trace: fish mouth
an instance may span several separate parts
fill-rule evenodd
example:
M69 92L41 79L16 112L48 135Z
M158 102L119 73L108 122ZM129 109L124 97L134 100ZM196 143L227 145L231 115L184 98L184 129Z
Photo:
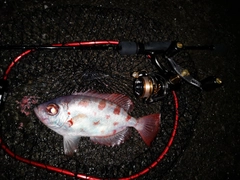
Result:
M38 110L39 112L38 107L36 107L33 109L36 115L38 116Z

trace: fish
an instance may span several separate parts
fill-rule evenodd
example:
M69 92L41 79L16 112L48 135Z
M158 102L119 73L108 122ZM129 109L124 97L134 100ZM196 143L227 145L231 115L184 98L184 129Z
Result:
M63 141L64 153L67 155L72 155L77 151L79 142L81 137L89 137L94 143L109 146L121 145L130 135L130 129L132 128L136 129L146 144L150 146L158 133L160 124L160 113L151 114L138 118L133 117L129 114L133 109L133 102L129 97L123 94L114 93L110 94L106 93L98 93L97 91L90 91L75 93L70 95L59 97L34 107L34 111L38 119L49 128L63 137Z

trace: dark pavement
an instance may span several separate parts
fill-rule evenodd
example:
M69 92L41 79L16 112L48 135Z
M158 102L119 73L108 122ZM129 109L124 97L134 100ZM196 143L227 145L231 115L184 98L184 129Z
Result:
M67 0L61 1L43 2L51 8L57 5L74 4L119 8L125 9L139 13L158 21L166 27L170 27L170 31L174 31L173 40L179 40L187 45L208 44L224 44L225 50L215 53L206 51L200 52L192 52L191 56L197 68L200 79L210 75L215 75L221 78L224 82L224 86L212 92L203 92L203 99L202 108L194 128L194 132L192 137L187 144L184 151L179 157L173 167L163 175L163 179L188 179L205 180L209 179L213 180L240 179L240 152L239 154L240 146L240 128L239 111L240 89L239 82L240 74L238 68L239 67L240 49L238 44L240 35L240 15L236 4L225 1L207 0L200 1L188 0L164 0L156 0L147 1L127 0L123 1L117 0L108 1L102 0L92 0L84 1ZM0 3L0 21L4 21L9 16L19 11L37 7L42 8L40 1L37 0L33 1L15 1L17 2L8 1ZM157 166L156 170L149 173L157 173Z

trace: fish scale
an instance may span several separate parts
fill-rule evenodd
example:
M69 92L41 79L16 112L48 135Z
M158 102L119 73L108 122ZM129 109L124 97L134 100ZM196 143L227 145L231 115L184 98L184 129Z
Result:
M139 133L146 144L149 145L153 141L159 130L160 118L160 114L151 114L137 119L128 114L133 108L133 103L128 97L122 94L101 94L96 92L89 91L72 94L74 95L60 97L39 105L34 108L34 112L42 123L57 133L63 136L64 142L64 150L65 154L70 155L76 151L80 137L89 137L93 142L110 146L118 145L124 142L129 135L128 129L131 127L135 128Z

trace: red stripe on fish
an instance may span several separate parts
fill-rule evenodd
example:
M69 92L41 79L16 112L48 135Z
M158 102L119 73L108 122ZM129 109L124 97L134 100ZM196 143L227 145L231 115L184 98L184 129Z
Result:
M113 125L115 126L119 124L119 122L114 122Z
M100 119L99 121L93 123L94 125L98 125L100 123Z
M120 113L120 107L118 106L116 106L113 112L115 115L119 115Z
M69 122L68 123L68 124L70 128L73 124L73 120L71 119L67 121Z
M101 100L98 105L98 109L101 110L103 110L106 106L106 101L105 100Z
M89 101L85 99L82 100L77 104L84 107L87 107L89 105Z
M132 116L128 115L125 120L128 121L132 118L130 117Z

